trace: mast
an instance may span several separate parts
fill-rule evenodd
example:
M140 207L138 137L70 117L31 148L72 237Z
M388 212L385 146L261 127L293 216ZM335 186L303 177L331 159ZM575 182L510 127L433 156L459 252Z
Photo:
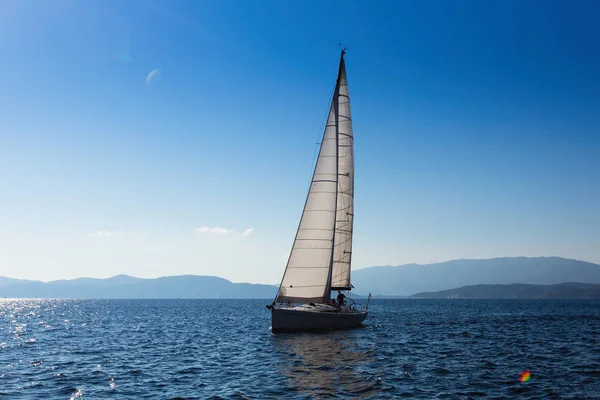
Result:
M327 299L331 298L333 270L335 259L336 234L337 218L339 203L339 108L340 86L340 82L342 71L344 64L344 58L345 50L341 49L340 64L333 99L333 104L336 122L335 126L336 150L336 209L334 216L334 222L332 244L332 248L330 265L328 279L327 277L328 287L328 292Z
M335 259L334 251L338 208L339 168L339 110L340 88L342 77L341 72L345 71L343 61L344 51L342 50L338 75L328 118L309 190L294 242L279 289L276 299L277 302L315 302L328 303L330 299Z

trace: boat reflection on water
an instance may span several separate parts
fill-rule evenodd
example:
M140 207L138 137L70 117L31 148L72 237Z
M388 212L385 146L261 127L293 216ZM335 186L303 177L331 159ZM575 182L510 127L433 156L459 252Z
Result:
M337 331L324 334L285 334L273 335L272 339L277 350L281 355L280 372L288 378L288 386L291 391L305 393L311 397L318 397L336 395L345 395L355 398L370 397L377 394L381 390L377 379L374 375L361 371L361 365L369 363L372 355L372 351L358 349L354 338L353 331Z

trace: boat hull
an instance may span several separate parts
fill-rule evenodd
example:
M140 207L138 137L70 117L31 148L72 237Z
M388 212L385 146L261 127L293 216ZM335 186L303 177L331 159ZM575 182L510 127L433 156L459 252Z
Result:
M309 331L322 331L336 329L348 329L360 326L367 316L367 312L356 310L326 306L321 307L317 306L301 306L299 307L281 307L272 309L272 323L271 328L272 332Z

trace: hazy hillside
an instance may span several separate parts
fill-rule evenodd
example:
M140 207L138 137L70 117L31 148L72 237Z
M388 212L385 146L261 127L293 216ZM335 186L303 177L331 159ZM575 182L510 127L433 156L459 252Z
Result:
M422 298L443 299L450 298L485 299L511 299L515 298L522 299L550 298L561 299L600 299L600 284L568 283L563 283L555 285L534 285L522 284L500 285L482 285L468 286L444 291L420 293L411 296L411 298Z
M600 265L556 257L546 257L536 258L516 257L478 260L456 260L436 264L422 265L412 264L394 267L373 267L352 271L352 282L355 287L354 293L364 295L370 292L375 296L401 297L426 292L433 292L476 285L515 284L551 285L566 282L579 282L600 284ZM277 286L240 283L233 283L223 278L193 275L165 277L153 279L144 279L123 275L105 279L83 278L48 282L28 281L0 277L0 297L46 297L69 298L259 298L272 299L277 291Z
M132 283L143 281L146 279L133 277L128 275L121 274L113 277L104 279L94 278L78 278L70 280L59 280L48 282L54 284L79 285L91 286L96 287L106 287Z
M23 280L19 279L15 279L3 277L0 277L0 288L11 285L21 283L25 283L34 282L36 281Z
M411 264L392 267L373 267L352 271L352 282L358 293L365 294L370 292L374 295L411 295L421 292L430 292L451 289L466 286L484 284L511 284L516 283L548 285L569 282L600 283L600 265L581 261L554 257L529 258L525 257L514 257L477 260L464 259L426 265Z
M0 297L31 298L260 298L269 299L273 298L277 290L276 286L244 283L233 283L225 279L216 277L191 275L164 277L153 279L144 279L132 277L125 275L120 275L111 278L103 279L82 278L71 280L63 280L44 283L44 282L13 280L6 278L0 281L5 283L0 289Z

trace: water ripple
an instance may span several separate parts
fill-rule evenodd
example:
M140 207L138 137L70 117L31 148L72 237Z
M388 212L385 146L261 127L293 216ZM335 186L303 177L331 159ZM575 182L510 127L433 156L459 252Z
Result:
M473 301L394 300L373 301L366 328L322 334L271 334L268 328L270 315L264 308L264 301L215 300L21 300L3 299L0 303L0 398L27 399L35 398L73 400L88 398L169 399L369 398L454 399L494 398L498 399L597 398L600 391L600 303L596 301ZM531 370L531 381L524 383L518 380L523 370Z

